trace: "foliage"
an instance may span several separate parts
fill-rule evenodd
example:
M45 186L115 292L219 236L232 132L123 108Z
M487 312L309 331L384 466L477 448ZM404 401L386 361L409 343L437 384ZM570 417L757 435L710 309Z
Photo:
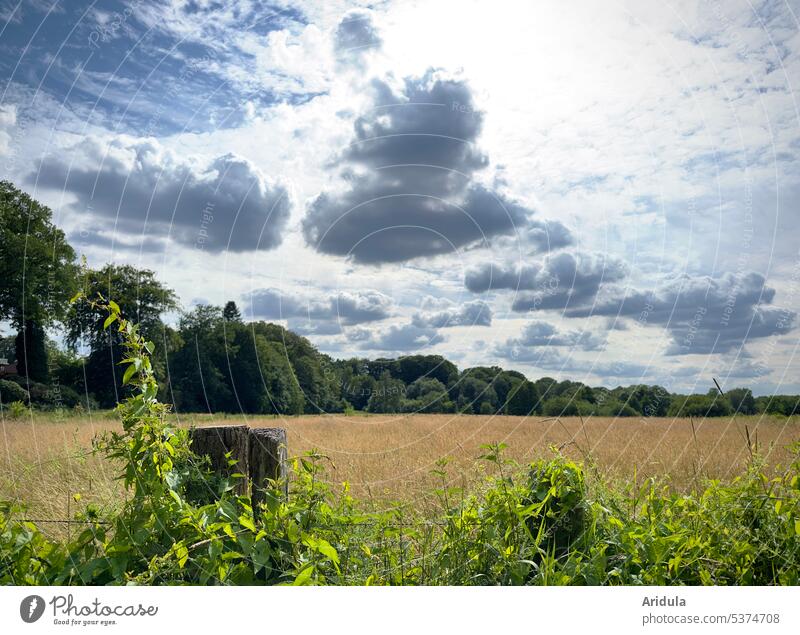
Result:
M245 412L265 414L299 414L303 412L304 397L296 376L284 350L277 343L267 340L261 333L251 333L248 327L242 325L234 331L233 344L238 351L231 363L231 377L235 390L236 398Z
M28 408L23 401L14 401L9 404L8 411L8 416L12 419L18 419L25 415L25 414L29 412Z
M719 416L727 416L733 413L730 402L719 394L713 394L711 395L692 395L682 398L675 399L670 406L668 414L676 417L681 416L685 417L690 416L708 417Z
M0 320L10 320L17 330L21 330L27 320L41 327L63 319L68 300L76 288L76 276L75 253L66 241L64 233L53 224L51 210L16 188L9 181L0 181L0 244L3 248L3 256L0 260Z
M736 388L726 391L725 394L734 412L738 414L751 415L757 413L756 402L750 389L744 388Z
M152 271L127 265L109 265L97 270L86 269L82 272L81 287L83 296L91 299L100 295L114 298L124 315L135 316L140 332L149 340L160 340L166 343L172 339L170 333L162 323L161 316L164 312L177 308L177 300L174 292L160 283ZM91 351L85 363L86 389L96 397L103 406L112 406L123 396L129 393L116 370L123 355L123 339L120 334L107 331L104 327L105 316L102 308L93 303L73 303L67 317L66 341L73 349L81 342L88 344ZM166 375L165 355L167 346L163 346L160 353L153 357L154 370L162 380Z
M6 405L16 401L25 403L29 402L29 395L27 390L18 383L4 379L0 379L0 403Z
M392 378L388 371L384 371L383 375L376 383L367 405L367 409L371 412L378 413L385 413L400 412L403 400L403 395L405 391L405 387L402 381Z
M423 376L418 378L409 385L406 391L405 397L401 402L401 411L413 413L450 412L454 411L454 405L450 400L446 386L437 379Z
M225 305L223 309L222 316L225 321L232 322L242 322L241 314L235 302L233 301L228 301Z
M757 412L774 415L789 416L800 412L800 397L792 395L773 395L755 398Z
M578 405L575 400L560 396L548 400L544 403L543 412L544 415L554 417L571 416L575 416L579 414Z
M17 371L19 375L27 377L30 381L47 382L49 377L48 355L46 345L46 334L41 325L32 320L25 320L23 326L18 332L15 342L15 356L17 360Z
M531 382L527 380L522 380L517 382L512 390L506 406L506 413L510 415L519 415L523 416L535 413L539 405L539 396L535 385Z

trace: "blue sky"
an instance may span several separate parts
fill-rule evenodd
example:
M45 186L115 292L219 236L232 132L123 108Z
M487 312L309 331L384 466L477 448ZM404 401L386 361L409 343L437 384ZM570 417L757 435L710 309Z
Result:
M702 2L538 3L530 8L511 3L383 2L379 3L137 2L4 1L0 3L0 164L5 175L50 205L77 250L93 264L124 261L152 269L179 293L184 306L235 299L248 315L284 322L335 356L442 353L461 365L492 364L599 385L659 382L675 390L706 390L713 375L727 386L750 385L759 393L800 391L798 369L800 121L794 86L800 77L800 40L797 2Z

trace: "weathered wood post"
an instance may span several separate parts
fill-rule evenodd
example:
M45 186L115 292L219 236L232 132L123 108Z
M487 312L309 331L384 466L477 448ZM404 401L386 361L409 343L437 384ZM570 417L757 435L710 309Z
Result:
M251 493L252 505L254 509L264 500L263 489L268 479L274 479L282 483L284 495L288 495L287 461L287 438L286 431L281 428L254 428L249 430L249 473L251 484Z
M244 424L234 426L219 426L196 428L190 432L192 452L200 456L209 456L212 470L221 476L228 477L235 473L247 476L249 472L249 427ZM248 495L248 478L241 478L236 483L234 491L240 495ZM236 462L229 466L226 455L229 451Z
M237 495L251 495L253 509L264 500L263 490L268 479L274 479L282 483L284 495L288 495L287 442L286 430L279 428L259 428L251 429L245 425L235 426L213 426L192 429L190 433L192 451L197 455L209 457L212 471L224 477L229 477L236 472L247 477L238 480L234 490ZM235 462L229 465L228 453Z

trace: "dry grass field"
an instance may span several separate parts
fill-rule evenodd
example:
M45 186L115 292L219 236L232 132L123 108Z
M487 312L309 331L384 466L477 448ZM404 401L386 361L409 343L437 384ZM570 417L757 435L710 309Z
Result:
M800 439L800 418L746 417L694 420L694 429L690 419L580 418L546 419L497 416L405 415L266 417L216 417L193 415L179 417L180 426L248 423L255 427L285 427L288 432L290 456L315 448L330 458L329 480L336 485L347 480L356 496L372 500L379 507L396 500L424 514L434 508L431 490L442 485L441 477L431 474L438 460L446 456L449 485L471 487L489 467L477 460L483 443L505 442L507 457L523 462L548 455L554 445L573 458L596 465L598 474L610 480L639 483L652 476L680 491L691 490L708 478L728 480L741 473L750 459L746 435L772 469L788 462L788 444ZM15 420L3 419L0 434L0 499L23 501L29 508L28 517L39 519L65 519L77 508L72 495L81 494L80 507L91 501L106 506L119 500L123 493L114 479L115 468L89 452L94 434L120 425L112 416L102 414L90 417L43 415ZM56 523L51 525L53 533L63 531Z

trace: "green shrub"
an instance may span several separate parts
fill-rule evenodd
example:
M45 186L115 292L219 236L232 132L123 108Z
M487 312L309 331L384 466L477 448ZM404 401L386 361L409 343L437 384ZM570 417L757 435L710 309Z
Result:
M579 413L576 401L563 397L555 397L544 402L543 411L544 415L553 417L570 416L577 416Z
M28 408L23 401L14 401L9 404L8 413L9 417L13 419L17 419L22 417L28 412Z
M598 416L621 417L632 417L643 416L629 405L615 400L612 400L605 403L597 409L596 413Z
M3 379L0 379L0 403L5 404L9 404L16 401L25 402L25 403L29 402L29 393L21 386L15 382Z
M733 412L729 400L719 395L710 396L708 395L689 395L689 396L676 398L671 404L668 411L669 416L680 417L696 416L701 417L728 416Z

